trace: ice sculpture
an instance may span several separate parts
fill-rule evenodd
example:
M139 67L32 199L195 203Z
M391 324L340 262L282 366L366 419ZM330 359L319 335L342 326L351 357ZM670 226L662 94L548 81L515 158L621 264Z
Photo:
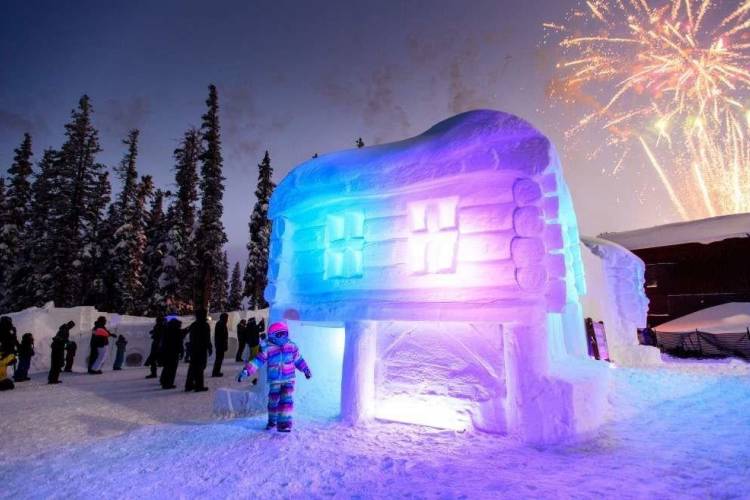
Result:
M617 365L628 366L643 366L661 364L661 357L659 348L639 345L637 338L637 329L646 327L649 302L644 290L645 265L640 258L619 244L599 238L583 237L582 242L590 254L584 253L584 261L588 283L598 292L589 294L583 299L586 314L596 320L604 322L610 357Z
M476 428L492 432L508 432L532 443L555 442L595 428L602 415L608 370L585 359L585 341L579 296L584 287L577 224L573 207L554 148L546 137L520 118L496 111L482 110L463 113L438 124L421 135L401 142L328 154L299 165L279 184L271 200L270 214L273 224L266 298L271 305L271 321L286 318L325 323L336 322L345 326L341 410L343 418L354 423L374 417L457 429Z

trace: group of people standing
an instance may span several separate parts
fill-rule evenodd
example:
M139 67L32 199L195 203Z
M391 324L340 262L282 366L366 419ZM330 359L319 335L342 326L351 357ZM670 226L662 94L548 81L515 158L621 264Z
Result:
M150 373L146 378L158 378L163 389L175 389L175 378L180 359L189 364L184 390L199 392L208 390L204 382L204 373L209 357L215 351L215 356L212 373L212 377L223 377L222 366L229 342L228 315L223 312L215 326L213 343L206 310L197 310L193 324L183 330L181 321L175 316L159 316L151 333L151 350L145 363L150 369ZM14 389L14 382L27 381L32 358L35 354L34 339L32 333L24 333L20 342L11 318L3 315L0 319L0 390ZM87 361L87 373L94 375L100 374L108 356L110 345L114 344L116 351L113 370L121 370L124 362L127 342L124 336L111 333L107 327L107 318L101 315L95 322L91 331L89 355ZM76 322L70 321L60 326L51 343L51 358L48 380L48 384L59 384L61 372L72 372L78 346L70 337ZM257 356L265 322L252 319L242 320L237 327L238 347L235 359L240 362ZM12 381L7 374L10 365L15 367ZM161 375L157 375L158 367L162 367ZM244 352L249 349L249 356L245 357Z
M183 330L181 321L176 316L158 317L155 325L151 332L151 346L149 355L144 364L150 368L150 373L145 378L158 378L162 389L174 389L176 374L180 359L189 364L185 384L185 392L200 392L208 390L204 381L204 372L207 366L209 357L215 352L215 357L211 377L223 377L222 366L229 342L228 317L227 313L222 313L214 328L214 338L212 344L210 327L205 309L195 312L195 321ZM262 332L265 327L263 319L259 325L253 317L249 323L243 319L236 328L239 344L236 360L242 362L246 346L250 346L251 356L256 356ZM162 367L161 375L158 375L158 366Z

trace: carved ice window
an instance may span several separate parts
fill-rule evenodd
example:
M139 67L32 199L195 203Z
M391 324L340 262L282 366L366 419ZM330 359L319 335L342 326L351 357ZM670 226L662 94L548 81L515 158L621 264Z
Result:
M360 278L363 273L364 223L364 215L360 212L351 211L345 213L327 216L326 223L325 275L325 279L340 278Z
M413 203L409 205L410 236L409 240L410 262L411 271L418 274L435 273L449 273L455 271L455 260L458 237L457 216L457 198L444 198Z

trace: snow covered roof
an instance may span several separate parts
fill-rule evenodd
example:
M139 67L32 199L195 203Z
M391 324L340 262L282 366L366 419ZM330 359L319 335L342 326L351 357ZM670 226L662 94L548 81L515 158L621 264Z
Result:
M691 243L701 243L706 244L731 238L749 237L750 233L750 213L744 213L676 223L623 232L604 233L598 236L616 243L630 250L661 247Z
M274 191L270 211L271 217L304 201L308 206L314 197L329 201L338 197L387 192L405 188L415 184L462 174L491 170L501 171L510 170L531 176L543 172L551 163L551 142L529 123L513 115L493 110L474 110L454 116L435 125L421 135L397 142L330 153L307 161L294 168L281 182Z
M688 332L698 330L709 333L741 333L750 327L750 302L732 302L716 306L710 307L684 316L654 327L654 331L667 333L672 332Z

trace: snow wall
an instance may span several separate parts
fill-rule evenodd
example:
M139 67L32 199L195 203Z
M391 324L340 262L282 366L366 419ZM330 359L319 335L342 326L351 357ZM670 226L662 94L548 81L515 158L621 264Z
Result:
M661 364L662 360L659 348L639 345L637 337L637 329L646 327L649 300L645 294L644 284L645 278L645 265L641 259L625 248L608 240L584 236L581 240L583 245L582 252L587 281L590 291L583 299L583 308L586 316L598 321L603 321L611 360L619 365L626 366L647 366Z
M76 324L71 332L70 340L76 342L78 347L73 370L86 371L86 359L89 354L89 341L94 322L99 315L108 319L108 327L112 333L123 334L128 341L126 353L127 366L142 365L149 353L151 342L149 334L155 323L155 318L122 315L99 312L93 307L55 308L52 302L40 308L32 307L19 312L7 314L12 319L17 331L19 342L23 333L30 332L35 336L35 355L32 359L31 372L48 371L50 364L50 343L61 325L72 320ZM268 310L238 311L229 313L230 344L226 357L233 356L236 351L236 326L242 318L256 317L256 319L267 318ZM181 317L184 328L192 321L192 317ZM106 365L110 368L115 359L111 351ZM213 331L214 320L218 320L218 315L214 314L211 322ZM111 341L109 349L114 349Z
M464 430L470 428L515 435L531 443L554 443L592 430L602 421L609 369L587 359L580 295L586 293L576 217L555 149L547 138L522 119L500 112L483 110L464 113L436 125L422 135L401 142L328 154L299 165L279 184L272 197L269 216L273 222L266 297L271 305L270 320L289 319L309 324L335 324L344 329L341 389L341 417L352 424L376 418ZM330 341L307 344L303 357ZM315 376L328 369L309 363Z

